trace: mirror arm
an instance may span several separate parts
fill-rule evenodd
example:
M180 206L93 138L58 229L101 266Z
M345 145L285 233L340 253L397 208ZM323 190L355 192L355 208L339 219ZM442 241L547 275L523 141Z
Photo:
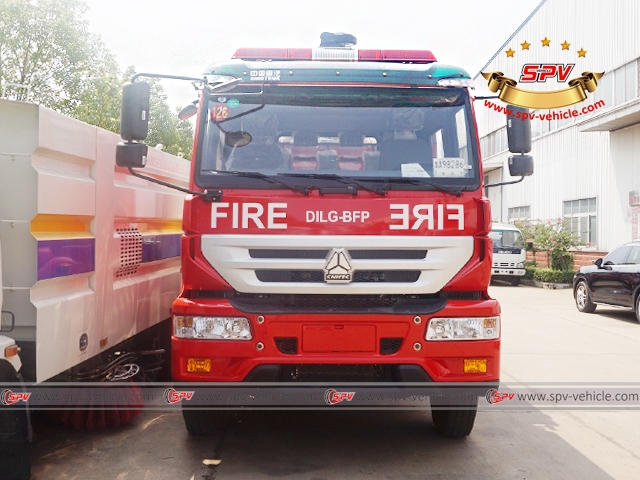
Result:
M513 181L504 182L496 183L485 185L485 188L500 186L507 185L515 184L523 181L525 177L526 176L521 176L520 179Z
M204 82L204 78L199 78L183 76L167 75L162 74L144 73L137 73L131 77L131 83L135 82L139 77L141 77L167 79L184 80L201 83Z
M185 193L203 197L204 200L210 202L217 202L221 201L222 193L224 193L220 190L206 190L202 192L195 191L185 188L144 175L134 171L131 167L127 167L130 174L134 176L148 181L157 184L180 191Z

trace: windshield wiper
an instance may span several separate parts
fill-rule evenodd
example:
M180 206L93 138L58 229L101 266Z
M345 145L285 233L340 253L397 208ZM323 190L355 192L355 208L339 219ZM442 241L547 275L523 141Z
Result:
M241 177L254 178L264 180L271 183L280 185L285 187L288 189L297 193L301 193L308 196L314 187L312 186L307 187L303 187L296 185L292 185L275 177L263 174L259 172L246 171L228 171L214 170L212 171L218 174L227 174Z
M402 183L416 185L426 185L436 190L441 192L455 195L460 198L465 187L454 188L456 187L449 187L435 183L426 180L422 177L418 178L386 178L385 180L390 183Z
M371 187L350 177L341 176L336 174L301 173L278 173L279 176L284 176L316 179L331 180L336 180L344 184L351 186L355 186L367 191L383 196L386 196L389 185L386 184L379 188Z

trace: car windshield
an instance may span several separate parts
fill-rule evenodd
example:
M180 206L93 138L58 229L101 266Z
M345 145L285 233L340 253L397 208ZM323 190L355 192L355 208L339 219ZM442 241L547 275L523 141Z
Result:
M511 249L515 248L520 249L524 248L524 244L522 236L519 231L511 230L492 230L489 235L493 241L494 253L500 249Z
M335 183L340 178L348 177L359 182L380 182L391 188L431 188L435 185L473 189L479 186L478 158L469 119L470 106L468 96L463 90L435 88L430 92L425 89L353 88L281 88L275 94L264 93L257 98L231 94L210 97L206 118L201 119L201 133L196 183L203 188L234 186L271 188L278 183L265 180L265 176L283 181L301 183L316 183L321 180Z

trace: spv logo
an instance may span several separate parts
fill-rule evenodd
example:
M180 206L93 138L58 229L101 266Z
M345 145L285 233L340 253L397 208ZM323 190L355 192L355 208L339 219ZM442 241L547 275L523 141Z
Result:
M183 399L187 400L191 400L195 392L193 391L178 391L172 388L168 388L164 393L164 399L166 403L170 404L174 404L179 402L183 400Z
M576 64L526 64L523 67L520 82L529 83L537 82L544 83L549 79L553 79L556 78L558 82L566 82L571 72Z
M506 400L513 400L515 393L500 393L497 389L493 389L488 391L485 396L488 403L492 404L496 404Z
M0 403L7 406L12 405L21 401L26 403L31 395L31 393L22 392L18 393L13 392L9 389L4 389L0 394Z
M334 405L346 401L350 402L355 397L355 392L339 392L334 389L330 389L325 392L325 402L330 405Z

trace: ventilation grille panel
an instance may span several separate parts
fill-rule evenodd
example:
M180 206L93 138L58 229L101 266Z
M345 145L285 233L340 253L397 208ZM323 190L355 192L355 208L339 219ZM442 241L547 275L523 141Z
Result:
M142 261L142 236L137 228L116 228L116 234L120 241L120 265L115 275L117 279L127 276L134 275Z

